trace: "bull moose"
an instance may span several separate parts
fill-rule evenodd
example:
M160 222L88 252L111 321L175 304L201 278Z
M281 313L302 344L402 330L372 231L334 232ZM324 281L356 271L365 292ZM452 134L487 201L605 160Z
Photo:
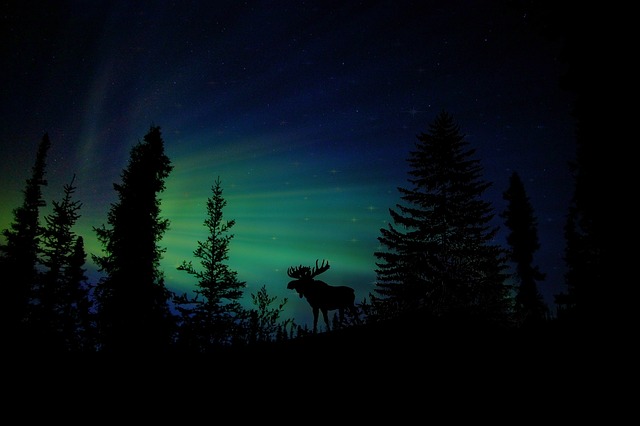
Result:
M326 271L330 268L328 261L323 260L319 267L316 259L316 266L312 268L307 266L290 267L287 272L288 276L295 279L288 283L287 288L296 290L301 299L304 296L312 308L313 312L313 332L317 332L317 324L319 312L322 312L323 318L328 332L330 328L328 316L328 311L333 310L339 310L341 319L346 308L353 314L356 321L359 322L358 313L355 304L355 292L353 288L346 286L332 286L322 281L313 279L318 275Z

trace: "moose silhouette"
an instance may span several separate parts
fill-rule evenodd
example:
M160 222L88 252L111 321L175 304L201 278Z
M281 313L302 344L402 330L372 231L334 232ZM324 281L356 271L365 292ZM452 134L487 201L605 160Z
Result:
M328 332L330 328L328 317L328 311L338 309L342 319L346 308L353 314L355 320L359 323L359 319L357 309L355 306L355 292L353 288L346 286L332 286L322 281L313 279L314 277L326 271L331 267L324 259L319 267L316 259L316 266L312 268L307 266L290 267L287 272L288 276L295 279L287 284L287 288L296 290L301 299L304 296L312 308L314 317L313 326L313 332L317 332L317 324L319 312L322 312L324 321Z

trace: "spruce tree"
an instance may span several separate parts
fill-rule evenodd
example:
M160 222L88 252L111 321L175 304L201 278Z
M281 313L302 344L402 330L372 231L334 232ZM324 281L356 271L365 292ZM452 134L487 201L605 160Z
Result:
M96 350L97 341L97 331L95 321L95 315L93 311L94 301L92 297L93 286L87 282L86 270L84 266L86 262L86 252L84 246L84 240L82 236L77 236L65 273L65 282L69 285L65 288L67 301L64 305L63 320L63 334L70 350L87 352Z
M567 290L555 295L555 301L558 308L558 320L590 329L603 318L610 322L624 311L613 307L612 296L617 292L610 290L601 291L602 283L607 281L603 278L602 267L603 247L611 247L612 245L603 243L604 227L602 217L602 205L612 205L606 202L607 196L612 197L605 191L601 178L602 169L596 139L587 129L592 130L593 123L585 120L580 116L577 125L578 146L575 161L570 164L575 183L575 187L564 229L566 242L564 259L567 267L565 278Z
M540 247L537 231L537 220L521 179L517 172L513 172L510 178L509 188L503 193L503 199L508 202L506 209L501 215L505 220L505 225L511 230L506 240L510 247L509 256L511 261L515 263L515 276L518 282L518 287L515 298L515 312L517 320L521 325L526 326L539 324L547 318L548 309L538 289L536 282L544 280L545 276L538 267L533 265L533 258L535 253Z
M73 201L75 174L70 183L65 185L63 198L60 202L52 201L53 212L45 217L45 224L42 237L42 263L46 270L42 276L41 284L37 290L36 296L39 301L37 309L40 328L56 348L69 351L88 350L94 348L91 339L92 329L91 310L92 302L89 296L90 288L86 280L84 265L86 260L83 238L75 234L73 227L80 216L79 211L82 205L78 200Z
M584 321L589 317L593 320L595 310L594 305L595 294L593 287L601 273L600 268L600 252L593 237L595 233L592 219L580 206L580 200L575 195L570 206L564 229L566 244L564 258L567 268L565 279L567 286L566 292L557 293L554 297L558 310L558 318L563 321Z
M239 301L243 294L244 282L237 280L237 272L230 269L227 263L228 259L229 244L234 235L229 232L235 224L235 220L223 220L223 210L227 203L223 196L223 191L219 176L212 187L212 196L207 199L204 225L207 229L207 239L198 242L193 254L200 262L201 268L196 268L191 261L184 261L176 268L194 276L197 280L194 298L184 294L175 300L182 317L180 336L183 347L198 351L208 351L217 347L231 345L238 342L235 338L244 334L242 327L246 314Z
M478 160L473 158L475 150L470 148L450 114L442 110L429 127L429 132L417 136L418 142L408 158L410 188L398 188L403 202L396 205L397 209L389 209L393 223L382 229L378 240L385 250L375 251L377 280L374 291L370 298L375 313L372 319L381 319L407 312L420 312L428 316L454 318L472 317L492 322L509 321L511 304L505 271L507 267L505 250L493 242L499 228L489 225L494 215L491 205L480 197L490 185L482 180L482 168Z
M608 43L600 43L600 35L592 29L591 22L602 16L602 8L585 3L579 8L559 8L549 2L520 2L532 23L536 23L540 34L554 41L561 41L562 51L561 56L566 64L566 73L560 77L560 87L573 95L572 115L575 119L576 155L570 166L574 181L574 191L570 204L564 230L566 241L564 261L567 267L565 278L566 290L554 296L557 307L557 320L566 325L571 324L576 325L592 334L595 329L600 330L600 324L603 320L615 322L630 309L620 309L619 302L620 293L614 283L622 282L626 277L604 276L603 258L610 264L613 257L608 251L619 244L603 240L620 234L619 230L612 229L610 220L604 220L605 212L625 210L613 207L621 198L603 178L613 175L608 171L618 169L611 167L613 158L619 151L608 146L603 150L602 140L612 139L610 130L601 116L601 101L608 93L612 93L610 85L593 85L594 81L601 79L601 69L591 66L594 57L602 57L609 53ZM607 265L608 275L619 269ZM601 50L594 53L593 46Z
M113 185L119 200L112 204L107 219L109 226L93 227L105 254L92 256L99 269L107 275L98 282L96 289L96 299L98 310L98 324L100 329L101 349L108 351L155 351L168 349L172 341L173 317L169 308L171 293L165 286L163 274L158 265L165 250L158 245L170 222L160 217L160 200L157 195L165 190L165 180L173 168L169 159L166 155L160 127L152 126L143 141L136 144L131 150L128 166L121 174L122 183Z
M30 178L26 180L26 185L23 191L23 202L21 206L13 210L14 220L9 229L3 229L2 234L7 241L0 248L0 266L4 284L5 307L3 310L3 326L6 326L9 338L18 336L25 331L24 325L29 322L30 305L37 282L38 276L39 248L42 231L39 218L40 209L46 205L42 195L42 187L47 185L46 176L46 160L51 144L48 134L46 132L40 141Z

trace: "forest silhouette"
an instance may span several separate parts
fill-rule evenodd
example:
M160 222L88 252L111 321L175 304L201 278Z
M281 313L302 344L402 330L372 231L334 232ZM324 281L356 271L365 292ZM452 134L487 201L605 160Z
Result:
M170 222L162 216L159 197L174 166L165 153L161 127L152 125L142 141L131 148L129 162L121 175L122 181L112 185L118 197L107 214L106 224L94 229L103 250L101 254L90 254L103 276L96 282L88 282L83 237L74 233L74 225L81 214L81 200L74 200L75 176L65 185L62 199L51 201L52 213L42 218L40 211L47 203L41 192L46 184L47 152L53 142L45 132L37 149L35 162L23 190L23 202L13 210L13 223L1 232L5 239L0 248L0 274L3 278L5 302L2 319L6 352L155 353L231 353L237 351L292 353L300 350L327 351L338 349L364 352L381 348L416 349L440 339L470 346L480 343L502 348L515 343L568 343L588 325L593 312L593 285L601 276L600 254L602 227L595 212L597 167L591 141L596 120L590 120L593 97L585 95L584 81L589 75L578 39L585 33L581 27L564 29L570 70L561 85L575 94L576 162L570 165L576 184L565 227L566 291L555 296L555 306L546 306L536 286L546 276L532 261L539 246L535 210L516 171L503 194L509 207L498 213L481 196L492 183L483 181L481 163L462 135L454 117L442 110L406 157L412 169L405 188L400 188L401 203L390 207L392 219L388 228L380 229L381 250L376 252L376 283L366 299L356 305L357 315L334 315L324 333L296 323L295 319L281 319L287 303L271 296L265 286L250 297L254 307L248 308L239 303L246 285L227 264L234 220L224 218L223 179L214 180L206 206L207 240L195 241L194 259L184 261L178 268L198 280L193 295L170 292L160 266L162 237ZM509 231L507 248L491 243L497 230L488 224L494 215L500 215ZM320 309L308 298L310 311Z
M488 225L495 213L481 195L491 184L482 180L482 167L451 114L442 110L408 155L411 170L407 188L399 188L402 202L390 211L393 223L380 230L376 285L361 303L354 304L353 288L332 286L313 278L330 268L329 263L289 267L289 288L306 298L314 314L313 329L296 324L295 319L281 319L287 300L278 302L264 287L251 296L254 308L245 308L240 302L246 285L227 264L234 220L224 218L225 200L220 176L213 183L206 207L207 240L195 242L194 260L186 260L176 268L198 279L193 295L174 293L167 288L159 263L164 249L159 245L170 221L161 216L159 196L173 167L165 152L160 126L151 126L144 139L131 149L129 162L114 187L119 199L109 209L106 225L94 228L104 253L91 255L103 276L95 283L89 283L84 270L86 258L82 237L72 230L81 210L80 200L73 200L75 175L64 188L63 198L52 202L52 212L41 221L39 210L46 205L41 188L46 185L46 155L52 143L46 133L40 141L31 177L26 181L23 204L14 210L14 223L2 232L8 242L0 247L2 275L13 278L7 292L10 302L4 324L10 332L8 342L17 351L136 353L214 353L270 347L285 351L300 345L357 345L362 348L391 339L396 347L420 341L465 336L466 341L490 340L554 333L575 323L578 304L574 301L576 285L568 286L568 292L560 295L555 315L545 304L536 286L545 276L532 261L538 244L535 214L516 171L503 195L509 206L501 214L509 231L508 248L493 244L497 228ZM319 334L316 323L321 310L327 331ZM570 214L567 229L579 234L574 216ZM329 325L328 311L339 310L333 317ZM509 273L509 261L515 265L515 273ZM581 264L573 263L570 270L580 270Z

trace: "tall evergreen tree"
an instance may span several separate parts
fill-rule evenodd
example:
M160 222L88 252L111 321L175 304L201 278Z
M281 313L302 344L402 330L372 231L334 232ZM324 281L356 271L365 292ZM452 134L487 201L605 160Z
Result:
M564 310L563 317L578 322L590 330L599 321L620 320L629 310L619 308L620 292L615 284L623 281L627 274L615 275L617 269L612 264L612 248L621 246L614 242L612 237L627 229L626 224L613 231L610 220L604 220L605 212L616 211L615 205L621 199L616 192L609 189L613 186L613 181L606 182L606 177L612 176L608 171L612 169L614 155L618 157L618 149L603 149L601 141L611 137L609 126L604 125L599 109L600 100L610 93L609 88L591 85L598 71L589 65L593 57L592 52L585 41L596 36L588 24L589 20L570 20L579 27L568 35L573 43L567 48L571 56L571 71L562 83L576 94L573 112L576 119L576 139L577 145L575 162L571 164L575 185L565 228L567 241L565 260L568 270L566 276L567 292L560 294L557 300ZM586 8L591 16L599 16L600 8ZM603 260L607 261L607 278L603 273ZM594 96L594 90L601 94Z
M601 260L601 241L602 231L599 227L600 220L596 211L596 198L589 191L596 185L594 182L596 173L589 167L582 165L581 150L579 146L577 162L572 165L575 179L575 191L570 205L565 228L566 245L564 258L567 268L565 279L567 290L555 295L555 301L558 308L558 318L565 321L579 321L583 323L587 320L593 321L596 316L596 284L601 282L602 271ZM611 297L603 294L600 298Z
M169 225L169 221L160 217L160 200L157 195L165 190L165 180L173 168L169 159L166 155L160 127L152 126L142 142L138 142L131 150L128 166L121 174L122 183L113 185L120 201L112 204L108 216L109 226L93 227L106 255L93 257L100 270L106 273L96 286L96 298L102 349L108 351L154 351L167 349L171 343L173 328L173 318L169 306L171 294L165 286L163 273L158 267L164 250L158 244Z
M38 147L35 162L32 168L31 177L27 179L25 188L23 192L23 205L13 210L14 220L9 229L2 230L2 234L6 239L6 243L0 246L0 273L3 277L5 302L3 312L3 323L7 328L8 333L21 333L25 330L23 326L28 319L30 303L38 276L37 267L39 259L39 247L42 230L39 219L40 209L46 205L42 195L42 187L47 185L46 176L46 160L51 144L48 134L45 132Z
M533 266L533 256L540 246L537 231L537 220L521 179L517 172L512 172L508 189L503 194L503 199L509 203L501 215L505 220L505 224L510 230L507 241L511 248L509 254L511 261L515 263L516 278L519 282L515 298L515 311L518 321L523 325L533 325L538 324L545 320L548 313L548 309L538 289L536 282L544 280L546 275L539 271L539 266Z
M499 228L489 225L494 215L490 204L480 197L491 184L481 181L482 167L474 157L475 150L470 148L450 114L442 110L430 126L429 133L420 133L414 152L410 152L408 161L411 167L408 180L411 188L399 188L404 204L396 204L397 210L389 209L393 223L382 229L378 241L387 249L375 252L377 280L374 291L370 298L376 317L382 318L417 310L432 316L455 318L471 316L493 322L509 321L511 305L505 271L507 267L505 250L492 242Z
M613 259L612 255L606 252L619 245L611 241L604 242L605 238L619 235L621 230L613 230L611 224L626 222L604 220L605 211L624 211L612 207L621 199L606 179L611 173L614 155L618 166L619 150L603 146L602 141L612 139L610 126L603 125L609 120L603 120L600 106L602 102L612 92L611 85L594 85L593 81L602 79L601 69L591 66L594 57L606 58L615 54L593 29L591 23L603 18L603 9L596 4L584 3L578 8L559 7L549 2L510 2L520 16L525 13L528 20L539 33L552 40L561 42L562 51L560 56L566 65L566 70L560 79L560 87L573 95L572 115L575 119L576 151L575 161L570 164L575 184L565 227L566 246L564 259L567 267L565 278L567 290L554 296L558 310L557 320L572 322L576 321L592 332L599 322L611 319L629 310L619 308L619 292L614 284L624 281L624 277L612 276L619 268L606 267L608 277L603 276L603 259Z
M69 285L65 288L67 301L64 305L63 320L63 335L68 348L75 351L95 351L97 343L97 331L93 309L94 303L91 293L93 288L87 281L86 270L84 266L86 262L86 252L84 246L84 240L82 236L77 236L65 273L65 281Z
M212 196L207 199L206 205L207 215L203 223L208 232L206 240L197 242L197 247L192 254L200 261L201 268L196 269L192 261L183 261L177 269L187 272L198 280L194 299L183 295L175 300L183 317L181 336L189 339L181 343L193 350L206 351L219 346L226 346L236 343L233 338L244 334L241 327L244 322L245 312L239 301L243 294L244 282L237 280L237 272L230 269L227 263L229 244L234 235L229 232L235 224L235 220L223 220L223 210L227 203L224 197L219 176L212 187Z
M86 280L84 265L86 260L83 238L75 234L73 227L80 216L79 211L82 205L78 200L73 201L75 174L70 183L65 185L63 198L60 202L52 201L53 209L51 214L45 217L45 224L42 237L42 263L46 268L35 296L39 302L37 311L40 328L52 344L62 350L74 351L92 349L91 337L92 331L91 309L92 303L89 296L90 288Z

